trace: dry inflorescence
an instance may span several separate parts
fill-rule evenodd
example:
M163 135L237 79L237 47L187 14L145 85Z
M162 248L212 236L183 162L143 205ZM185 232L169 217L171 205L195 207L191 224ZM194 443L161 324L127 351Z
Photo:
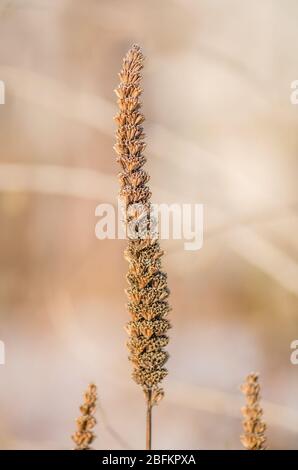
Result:
M156 237L153 233L154 220L151 216L151 206L150 201L151 193L148 185L149 175L143 168L146 161L144 154L146 145L144 140L145 136L142 125L144 117L141 111L140 96L142 92L140 84L144 58L139 46L134 45L128 52L123 61L122 69L119 75L120 83L115 91L118 98L119 112L115 119L117 126L115 151L122 170L119 176L120 186L120 197L124 207L126 225L128 240L128 246L125 252L125 257L129 264L127 279L129 286L127 290L128 304L131 319L126 328L129 335L128 347L130 354L129 358L133 365L133 378L143 389L147 398L153 406L163 397L163 391L159 388L159 384L167 374L167 370L164 366L168 358L168 354L164 349L168 343L167 333L170 326L167 316L170 309L168 302L169 290L167 286L167 276L161 269L161 259L163 252Z
M96 423L94 415L96 407L97 395L97 390L96 385L90 384L87 390L84 395L84 401L80 408L81 415L76 421L77 426L77 430L72 438L76 446L75 450L93 450L90 446L94 439L95 439L95 435L93 429Z
M244 418L243 423L244 434L240 438L243 445L247 450L265 450L266 436L265 438L266 425L262 419L263 415L263 411L260 405L260 386L258 382L258 374L254 373L250 373L247 377L244 383L241 387L241 390L246 398L246 405L241 410Z

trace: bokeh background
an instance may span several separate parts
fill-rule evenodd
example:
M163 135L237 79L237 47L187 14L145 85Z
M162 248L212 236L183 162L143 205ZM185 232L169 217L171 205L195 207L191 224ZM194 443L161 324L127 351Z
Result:
M297 78L298 5L296 0L270 0L243 2L236 0L84 0L0 0L0 78L6 85L6 104L0 106L1 163L0 168L0 315L0 338L6 344L6 364L0 367L0 448L5 449L72 449L71 436L84 389L91 380L97 383L100 396L96 448L144 448L144 404L141 390L131 381L126 349L125 275L127 268L123 255L125 240L98 240L95 236L95 207L102 202L116 203L118 166L112 149L115 127L112 119L116 111L114 91L123 56L132 43L140 43L147 58L144 74L144 108L148 146L147 152L154 202L204 203L205 216L203 249L194 253L183 250L183 241L163 241L165 269L168 273L172 307L169 375L165 382L166 398L154 412L154 448L239 449L240 445L242 396L238 387L250 371L260 372L264 410L270 449L298 449L298 367L290 363L290 343L298 337L297 151L298 108L290 102L291 82Z

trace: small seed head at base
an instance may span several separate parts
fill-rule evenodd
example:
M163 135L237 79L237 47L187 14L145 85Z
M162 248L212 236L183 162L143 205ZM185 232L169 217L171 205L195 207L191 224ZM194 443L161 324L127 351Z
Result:
M247 377L244 383L241 387L241 390L246 398L246 405L241 409L243 417L243 426L244 434L239 437L245 449L250 450L266 450L266 438L265 433L266 429L266 425L263 420L263 411L260 405L260 386L258 381L259 377L257 373L250 373Z
M90 446L96 437L93 431L93 429L96 424L96 420L94 416L95 411L96 407L97 395L97 389L95 384L90 384L88 388L84 394L84 399L83 403L80 408L81 416L76 420L77 428L76 432L72 435L72 439L76 445L75 450L93 450Z

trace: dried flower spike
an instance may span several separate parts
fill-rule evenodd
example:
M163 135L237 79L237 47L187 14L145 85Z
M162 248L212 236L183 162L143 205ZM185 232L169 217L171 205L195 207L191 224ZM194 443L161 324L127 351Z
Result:
M94 415L96 407L97 396L97 392L96 385L90 384L87 390L84 395L84 401L82 406L80 407L81 415L76 421L77 426L77 430L73 436L72 434L72 439L76 445L75 450L93 450L90 446L94 439L95 439L95 435L93 431L96 421Z
M129 286L127 290L128 302L128 308L131 319L126 328L130 338L128 342L129 358L133 365L133 379L143 388L147 401L147 418L150 422L147 431L147 448L151 446L151 407L158 403L163 396L163 392L159 386L168 370L164 367L169 355L164 349L168 343L167 331L171 327L166 315L170 310L168 302L169 290L167 286L167 276L161 269L161 258L163 254L154 231L154 221L151 215L150 190L147 184L149 180L149 175L143 168L146 161L144 154L146 145L144 140L145 136L142 124L145 118L141 113L140 97L142 90L140 84L144 58L139 46L133 45L124 58L122 69L119 75L120 83L115 91L118 99L119 112L115 118L117 126L115 151L122 170L119 176L121 201L124 206L128 246L125 252L125 257L129 263L127 278Z
M247 450L265 450L266 436L265 438L266 425L262 419L263 411L259 403L260 401L260 386L258 382L258 374L254 373L250 373L247 377L244 383L241 387L241 390L246 398L246 405L241 410L244 418L243 423L244 434L240 438L243 445Z

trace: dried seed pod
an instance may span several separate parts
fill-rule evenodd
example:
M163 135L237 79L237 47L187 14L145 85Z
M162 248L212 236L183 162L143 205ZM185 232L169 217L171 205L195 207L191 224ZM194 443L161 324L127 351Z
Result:
M161 270L161 258L163 253L156 237L152 237L153 220L150 210L150 200L151 194L148 184L149 174L142 168L146 161L144 154L146 145L144 140L145 136L143 128L144 117L141 113L140 96L142 92L140 84L144 58L139 46L134 45L128 52L123 61L122 69L119 75L120 83L116 91L118 99L119 112L115 119L117 125L115 150L117 154L117 160L123 169L119 176L120 190L120 197L125 206L127 224L132 222L134 234L128 228L128 247L124 253L129 265L127 277L129 287L126 291L129 299L128 306L132 321L127 324L126 329L130 337L128 344L130 354L129 358L133 365L133 378L143 389L151 404L157 404L163 396L163 391L159 388L159 384L167 374L167 370L163 367L168 358L168 354L163 349L168 343L167 332L171 325L166 317L170 309L168 302L169 291L167 287L167 277Z
M241 410L244 418L243 425L244 434L240 438L243 445L247 450L265 450L266 436L265 438L266 425L262 419L263 411L259 403L260 401L260 386L258 382L258 374L254 373L250 373L247 377L244 383L241 387L241 390L246 398L246 405Z
M72 435L72 439L76 445L75 450L92 450L90 444L95 440L95 435L93 431L96 421L94 415L96 407L97 396L97 392L96 385L90 384L87 390L84 395L84 401L80 408L81 415L76 421L77 427L77 431Z

